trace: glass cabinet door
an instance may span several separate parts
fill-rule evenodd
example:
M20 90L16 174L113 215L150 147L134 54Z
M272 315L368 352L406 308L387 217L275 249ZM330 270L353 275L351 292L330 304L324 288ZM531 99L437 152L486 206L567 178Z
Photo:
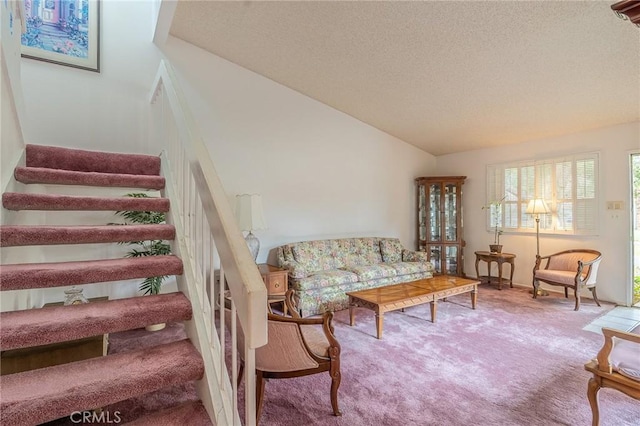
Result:
M433 274L442 274L443 272L441 258L442 250L442 246L430 245L427 251L429 254L429 259L433 265L434 269Z
M445 248L446 262L445 273L451 275L458 275L458 246L446 246Z
M454 242L458 240L457 233L457 188L455 184L447 183L444 187L444 229L445 241L450 242Z
M430 216L429 239L430 242L438 242L442 240L441 233L441 184L431 184L429 187L429 204Z
M423 247L422 241L426 241L427 219L427 215L426 192L426 185L419 185L418 190L418 234L419 241Z

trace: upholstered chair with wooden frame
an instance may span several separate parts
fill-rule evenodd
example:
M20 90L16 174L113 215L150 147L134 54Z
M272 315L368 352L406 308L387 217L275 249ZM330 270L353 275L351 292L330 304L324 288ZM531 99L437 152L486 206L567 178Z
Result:
M592 426L599 426L599 406L598 393L601 388L606 387L615 389L635 399L640 401L640 333L640 327L629 333L603 327L604 344L598 353L597 358L585 364L585 369L594 375L589 380L587 393L592 412Z
M602 257L601 253L595 250L585 249L574 249L560 252L547 256L536 256L536 262L533 271L533 298L537 298L538 289L541 282L556 286L564 286L565 298L568 298L568 289L573 288L575 299L575 306L574 310L579 310L580 304L580 290L584 287L589 289L597 306L601 306L596 294L596 284L598 268Z
M296 377L328 372L332 380L330 392L331 405L335 416L341 416L338 404L338 390L341 381L340 364L340 357L341 347L334 334L334 329L332 323L333 313L327 311L322 317L312 318L301 318L296 307L293 302L293 290L289 290L286 295L285 300L288 309L293 315L289 317L272 313L270 307L268 315L268 344L256 349L255 357L256 371L256 425L261 415L265 382L269 379L278 379ZM241 360L238 383L241 381L245 363Z

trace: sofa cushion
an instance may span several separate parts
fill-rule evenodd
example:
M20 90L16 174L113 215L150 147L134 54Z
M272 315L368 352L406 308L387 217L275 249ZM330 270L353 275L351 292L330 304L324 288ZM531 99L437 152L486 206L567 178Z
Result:
M429 262L424 263L420 262L397 262L399 263L390 264L389 266L394 268L397 272L397 275L403 275L419 273L424 272L432 272L433 268L432 264Z
M358 277L354 272L343 270L327 270L314 273L306 277L299 280L295 284L295 290L300 291L330 287L343 284L359 282Z
M402 252L403 248L401 243L400 243L399 239L380 239L380 246L382 261L386 263L394 263L402 261Z
M343 269L355 273L358 277L360 281L366 281L388 277L392 277L397 275L396 269L389 265L382 263L372 265L352 266L348 266Z
M343 266L351 267L349 266L370 265L380 263L382 262L382 257L380 252L380 248L378 240L373 238L353 238L350 252Z
M282 245L284 246L277 247L276 254L277 252L277 257L279 262L282 263L289 261L295 261L295 259L293 255L292 250L290 245Z
M318 240L312 241L301 242L294 245L291 250L295 260L305 267L308 273L319 271L335 269L339 266L336 261L337 255L334 245L333 240Z
M428 253L426 252L418 251L414 251L406 250L406 249L402 251L402 257L401 261L408 262L428 262Z
M299 263L294 260L289 261L279 262L280 267L288 270L288 274L290 278L297 279L306 277L308 274L306 267Z

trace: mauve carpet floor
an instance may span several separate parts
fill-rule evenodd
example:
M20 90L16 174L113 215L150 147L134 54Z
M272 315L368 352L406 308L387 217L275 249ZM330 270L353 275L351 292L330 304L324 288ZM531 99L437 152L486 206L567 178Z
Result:
M342 346L342 382L338 393L342 417L332 416L329 396L330 382L328 373L290 379L270 380L266 385L261 425L377 425L591 425L591 412L586 396L587 382L590 376L583 368L584 363L595 356L602 344L602 336L581 329L614 306L608 303L599 308L589 299L584 299L580 311L573 311L574 300L555 294L533 300L527 289L502 289L480 286L477 310L471 310L469 294L455 296L439 304L437 322L431 324L428 304L385 314L383 340L375 339L375 321L373 312L362 309L356 310L356 326L348 326L348 310L337 312L334 318L336 335ZM640 425L640 402L611 389L601 389L601 426L623 426ZM117 404L109 409L119 409L127 420L131 420L161 406L196 399L192 386L159 392ZM156 344L163 340L182 338L180 326L173 324L164 332L150 333L140 330L112 334L110 352L133 349L146 344Z

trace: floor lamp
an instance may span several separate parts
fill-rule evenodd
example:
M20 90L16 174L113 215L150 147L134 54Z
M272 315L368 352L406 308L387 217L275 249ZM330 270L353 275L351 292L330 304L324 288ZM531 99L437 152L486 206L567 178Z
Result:
M540 214L547 214L551 211L546 203L543 199L533 199L529 201L527 206L526 213L534 216L536 223L536 246L537 248L536 253L538 257L540 255L539 242L539 232ZM538 291L538 295L548 295L548 291L540 289ZM533 290L530 291L533 293Z
M261 197L259 194L242 194L236 196L236 215L238 222L241 231L248 231L245 240L252 256L255 262L259 251L260 245L259 239L251 232L257 230L266 229L266 223L263 212Z
M536 223L536 237L537 249L536 253L539 257L540 252L539 247L539 231L540 215L550 213L550 209L546 203L543 199L533 199L529 201L527 206L526 213L534 215Z

